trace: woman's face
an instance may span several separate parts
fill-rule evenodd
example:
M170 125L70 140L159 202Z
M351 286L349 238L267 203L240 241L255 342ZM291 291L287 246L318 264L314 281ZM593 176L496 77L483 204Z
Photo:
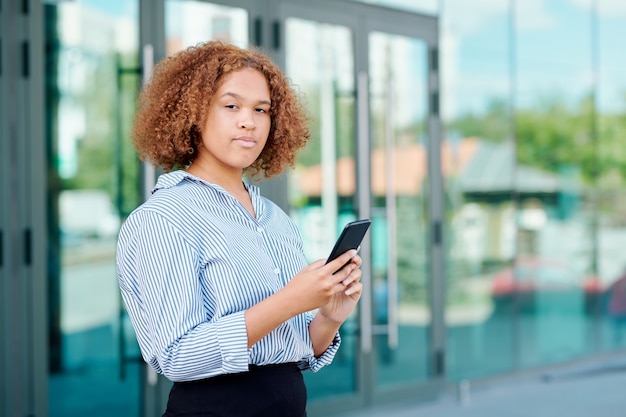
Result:
M258 157L265 145L269 134L271 124L270 107L270 91L264 75L255 69L246 68L228 74L224 77L209 106L207 119L202 132L202 145L198 149L198 155L194 163L198 163L213 171L218 170L222 173L226 173L230 171L234 174L241 175L242 171L253 163Z

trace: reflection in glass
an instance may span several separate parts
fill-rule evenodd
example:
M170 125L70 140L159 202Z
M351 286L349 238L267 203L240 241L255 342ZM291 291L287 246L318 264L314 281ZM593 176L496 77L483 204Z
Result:
M626 269L626 257L617 249L626 244L624 220L624 152L625 66L620 53L624 16L607 1L537 3L527 2L502 3L480 2L471 7L480 7L483 13L470 15L461 0L445 0L442 5L442 58L453 64L442 69L445 125L444 172L448 146L452 170L445 172L449 217L447 241L448 292L447 307L449 375L454 380L572 360L602 349L611 350L626 345L622 337L626 321L620 294L620 280ZM472 323L455 325L455 311L465 311L464 318L479 316Z
M245 9L218 5L200 1L194 1L166 0L165 5L166 25L166 55L171 55L187 47L211 40L220 40L227 43L231 43L244 48L248 46L248 13Z
M427 77L427 47L423 41L373 31L369 36L371 147L371 187L373 195L372 214L372 273L375 346L377 359L377 385L385 386L427 379L430 371L428 364L429 331L431 323L428 277L427 212L428 193L427 168L427 100L428 96Z
M509 288L514 275L511 266L515 253L515 227L516 209L514 199L515 148L511 135L509 13L507 2L476 1L471 4L462 0L446 0L442 6L442 59L450 64L442 69L443 119L445 131L442 147L442 167L445 180L446 212L445 238L447 287L445 316L447 345L447 377L454 381L510 371L514 368L515 315ZM472 13L469 7L479 7L482 13Z
M311 117L311 141L298 155L295 169L289 172L288 183L289 213L299 227L304 239L305 256L311 261L327 257L339 233L347 222L355 219L354 197L356 188L354 116L355 92L352 34L347 28L289 17L286 21L286 72L305 98L308 111ZM341 326L342 345L332 365L323 371L323 375L306 373L305 377L310 400L353 392L356 388L355 375L358 324L356 312Z
M596 245L594 225L595 139L592 132L593 108L589 75L591 68L591 47L590 8L559 1L552 9L544 8L528 10L528 4L519 3L516 20L518 68L515 126L517 167L515 180L518 196L516 279L519 290L514 295L518 308L520 367L538 366L573 359L595 349L592 331L594 324L586 308L585 283L596 275L595 255Z
M123 217L139 203L138 163L126 132L131 122L139 82L138 57L138 2L107 2L82 1L46 5L47 77L48 148L52 150L49 169L49 318L50 417L139 415L140 383L139 366L135 361L138 351L132 331L122 314L115 267L116 234Z

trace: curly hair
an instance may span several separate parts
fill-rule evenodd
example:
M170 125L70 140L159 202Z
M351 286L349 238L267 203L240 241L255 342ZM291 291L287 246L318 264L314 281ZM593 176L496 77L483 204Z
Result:
M254 48L244 49L217 41L212 41L193 46L167 58L155 65L152 77L141 92L132 132L133 141L141 159L161 168L166 172L187 167L197 156L202 133L208 113L209 104L225 75L246 68L253 68L263 74L268 82L271 104L270 111L271 125L266 145L257 159L244 171L254 179L262 174L266 179L279 174L288 166L294 167L296 154L310 138L305 111L285 75L264 53Z

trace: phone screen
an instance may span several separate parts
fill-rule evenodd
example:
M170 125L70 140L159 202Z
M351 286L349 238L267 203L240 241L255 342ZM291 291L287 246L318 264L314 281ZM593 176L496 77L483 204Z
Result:
M343 230L336 242L326 262L327 264L350 249L355 249L359 247L371 223L370 219L361 219L348 223Z

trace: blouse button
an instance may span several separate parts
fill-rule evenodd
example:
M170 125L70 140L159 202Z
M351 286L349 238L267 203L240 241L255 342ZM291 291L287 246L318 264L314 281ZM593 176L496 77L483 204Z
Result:
M264 232L264 229L261 227L257 227L257 232L262 233Z
M279 276L280 270L279 268L275 268L274 271L274 272L277 276L278 274Z

